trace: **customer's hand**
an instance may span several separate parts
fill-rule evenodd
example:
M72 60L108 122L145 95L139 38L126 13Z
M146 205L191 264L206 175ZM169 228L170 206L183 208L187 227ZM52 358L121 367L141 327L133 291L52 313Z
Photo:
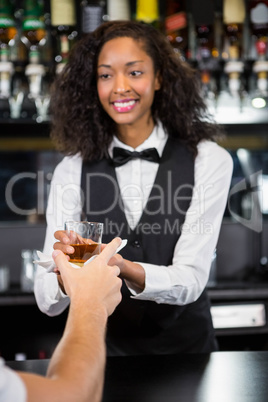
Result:
M92 308L96 305L101 305L105 307L108 316L112 313L121 300L121 294L120 290L123 282L118 277L120 270L116 265L112 266L108 265L109 261L115 253L121 242L121 238L116 238L106 245L102 252L91 262L80 268L75 268L70 265L65 256L60 250L55 250L52 255L62 278L66 292L74 303L79 300Z

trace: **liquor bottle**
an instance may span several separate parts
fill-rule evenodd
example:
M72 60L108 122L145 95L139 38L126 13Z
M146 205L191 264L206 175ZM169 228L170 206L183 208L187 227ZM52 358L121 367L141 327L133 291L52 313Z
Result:
M246 13L245 3L244 0L224 0L223 5L223 21L225 33L225 37L224 50L222 56L225 59L234 60L238 60L242 58L243 54L243 26L245 21Z
M108 19L111 20L131 20L130 4L129 0L107 0L107 9Z
M10 49L9 45L11 40L15 37L17 32L15 20L13 16L13 9L11 5L10 1L0 0L0 118L8 118L10 113L9 112L9 102L8 100L11 93L11 84L12 76L14 71L12 62L10 60Z
M253 54L255 61L252 66L252 70L256 80L255 88L253 92L252 101L254 107L262 107L259 105L265 105L267 101L268 91L268 0L251 0L249 3L249 12L250 26L253 45Z
M225 40L223 46L222 58L227 60L224 70L228 77L228 85L230 92L233 96L241 98L242 84L242 74L244 70L244 64L242 60L244 55L243 48L243 28L246 15L245 3L244 0L224 0L223 5L223 20L225 35Z
M9 48L8 46L10 41L16 36L17 32L16 23L13 14L14 11L10 2L6 0L0 0L0 61L8 61L9 57Z
M191 0L191 9L196 36L196 46L195 57L201 77L202 87L204 96L208 98L215 98L217 91L215 77L216 73L219 69L219 50L216 46L214 25L215 17L215 8L214 3L209 0L203 0L201 9L200 4L195 1Z
M16 8L14 14L16 21L17 30L17 34L14 39L10 40L10 60L13 64L14 68L14 72L12 76L11 85L11 93L9 99L10 117L14 119L21 118L27 118L28 116L27 110L24 107L27 102L25 95L28 91L28 82L27 78L25 74L25 69L28 62L28 49L22 41L22 28L23 14L24 10L21 8Z
M51 17L52 37L53 37L55 46L54 47L55 51L54 56L55 62L57 63L56 68L56 72L60 71L63 66L68 62L70 51L76 39L78 34L76 24L76 13L75 4L74 0L50 0L51 12Z
M106 1L101 0L97 1L91 0L92 1L84 0L81 3L81 26L82 34L92 32L104 21L106 13L105 2Z
M53 45L51 34L51 17L49 12L44 13L44 19L46 30L46 36L40 45L40 53L42 64L44 65L48 75L53 75L54 71Z
M248 5L249 9L249 15L251 32L254 45L255 49L256 59L263 60L267 59L268 55L267 53L268 49L268 0L250 0Z
M218 57L218 49L215 48L214 20L215 18L215 9L214 2L211 2L211 0L202 0L202 9L199 3L193 0L191 0L191 11L192 13L196 36L196 58L199 60L206 59L214 57Z
M173 48L176 53L184 60L190 59L189 46L188 21L186 6L186 1L181 1L169 0L166 2L165 19L165 33Z
M136 18L134 18L138 21L141 21L145 23L150 24L154 26L159 29L160 27L160 15L158 3L158 0L137 0L136 3Z
M28 50L27 48L21 39L23 38L22 32L23 16L24 10L21 8L16 8L14 13L14 17L16 25L16 34L9 42L9 49L10 61L11 61L16 64L18 63L21 66L25 67L28 61Z
M45 38L46 34L43 13L43 1L39 0L25 0L24 7L24 11L22 29L22 40L23 42L29 50L29 63L33 63L38 64L40 60L40 56L38 47L40 42Z
M45 40L46 34L44 19L44 4L43 0L24 0L24 9L22 27L22 35L21 39L28 50L28 63L25 69L25 75L28 81L28 93L25 101L29 104L30 116L34 117L36 108L35 105L35 101L37 97L41 96L43 78L45 75L45 68L40 57L40 50L39 46L41 42Z

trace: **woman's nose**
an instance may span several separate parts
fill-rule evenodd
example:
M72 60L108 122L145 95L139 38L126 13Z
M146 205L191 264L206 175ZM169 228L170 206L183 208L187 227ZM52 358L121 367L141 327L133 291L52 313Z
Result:
M129 84L127 79L123 74L118 76L117 76L114 83L114 93L119 93L117 94L128 92L130 88L129 89Z

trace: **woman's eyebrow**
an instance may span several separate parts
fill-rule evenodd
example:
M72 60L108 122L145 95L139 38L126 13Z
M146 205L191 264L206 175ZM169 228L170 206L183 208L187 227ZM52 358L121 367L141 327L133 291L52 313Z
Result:
M133 61L126 63L126 66L130 66L137 63L141 62L145 62L142 60L135 60L137 61Z
M128 66L130 66L140 62L145 62L142 60L134 60L136 61L131 61L126 63L125 65ZM105 64L101 64L97 67L99 68L103 67L107 68L111 68L111 65Z
M111 68L111 66L109 65L102 64L98 66L98 68L102 67Z

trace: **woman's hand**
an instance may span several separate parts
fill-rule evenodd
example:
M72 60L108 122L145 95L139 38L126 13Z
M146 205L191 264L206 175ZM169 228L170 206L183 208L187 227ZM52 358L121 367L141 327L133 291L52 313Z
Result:
M63 252L68 262L70 259L69 254L74 253L74 248L69 244L83 243L83 239L78 235L74 232L68 232L64 230L59 230L54 233L54 237L58 240L53 246L54 250L59 250ZM123 257L119 254L117 254L111 258L109 262L110 266L121 264L121 269L123 264ZM62 291L66 294L66 292L62 277L58 267L53 270L57 275L58 282L60 287ZM101 244L101 252L106 248L107 244Z
M120 271L120 277L126 280L131 283L134 287L139 289L144 290L145 284L145 272L143 268L140 264L135 263L125 259L119 254L116 254L109 260L108 265L112 266L115 265L119 267ZM58 242L54 243L53 250L61 250L63 253L68 254L72 254L75 250L69 245L82 240L78 239L77 235L72 232L70 234L63 230L59 230L61 231L56 231L54 235ZM58 276L59 285L62 291L66 294L63 281L60 274L59 270L55 267L54 271ZM105 249L106 244L101 244L101 250ZM67 255L65 256L69 261L69 256Z
M63 252L65 254L70 254L74 253L74 248L69 244L74 244L78 242L78 237L76 233L72 231L68 233L68 232L63 230L59 230L54 233L54 237L59 241L55 242L53 246L54 250L59 250Z
M108 315L112 314L112 313L121 300L121 292L120 292L122 281L118 278L120 271L116 265L108 265L108 262L121 242L121 238L115 238L105 248L94 260L82 267L77 269L71 266L59 251L53 251L53 257L64 280L67 294L77 303L82 301L82 306L89 306L102 305L105 309Z
M140 264L132 262L123 258L120 254L116 254L109 260L108 264L112 266L115 265L119 267L120 271L120 278L124 279L131 283L131 284L134 288L138 288L143 291L145 287L145 272L143 268Z

